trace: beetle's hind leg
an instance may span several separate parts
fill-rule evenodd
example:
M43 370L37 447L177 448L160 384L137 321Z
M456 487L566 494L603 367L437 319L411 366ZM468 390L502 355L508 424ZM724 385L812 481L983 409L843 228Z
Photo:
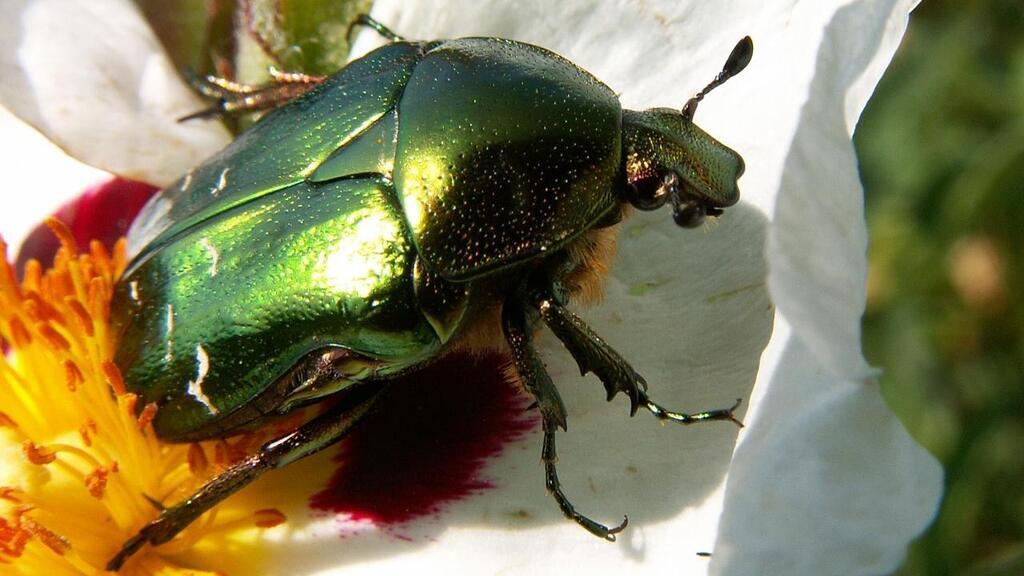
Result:
M215 477L184 501L163 510L157 518L145 526L134 536L125 542L122 548L109 562L106 569L117 572L127 559L147 543L158 545L170 540L205 512L254 480L268 470L284 466L314 453L335 443L347 434L361 418L367 414L382 395L383 386L367 385L361 390L353 390L352 395L335 407L304 424L291 434L264 444L257 453L238 463Z
M730 408L717 409L690 414L668 410L651 400L648 395L646 381L624 359L577 316L563 306L549 291L535 290L530 294L530 301L544 321L566 347L577 362L582 375L592 370L605 386L609 401L619 392L625 393L630 399L632 416L642 406L659 419L689 425L697 422L728 420L742 427L742 423L733 414L742 402L738 398Z
M182 117L177 120L183 122L196 119L257 112L275 108L301 96L323 81L327 77L285 72L272 67L268 70L272 79L268 83L254 85L238 83L216 76L199 76L190 70L185 71L186 79L201 95L214 100L214 104L210 107Z
M544 433L542 459L545 469L545 485L564 514L593 534L610 541L615 541L615 535L623 530L629 521L626 517L619 526L608 527L577 512L562 490L556 469L557 455L555 441L556 428L566 429L566 419L565 408L559 394L532 345L531 322L526 315L527 309L511 298L503 308L502 319L505 336L512 351L515 367L525 387L534 397L542 415Z

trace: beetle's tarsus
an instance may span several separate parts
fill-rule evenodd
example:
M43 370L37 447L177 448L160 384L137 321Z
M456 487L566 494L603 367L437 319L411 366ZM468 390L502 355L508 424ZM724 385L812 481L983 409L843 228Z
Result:
M355 392L344 402L304 424L291 434L264 444L257 453L234 465L215 477L185 500L169 508L164 509L157 518L142 528L137 534L126 541L122 548L109 562L106 568L110 571L118 571L126 560L145 544L158 545L169 541L201 515L260 476L267 470L285 465L312 454L336 442L346 435L353 427L376 403L383 388L367 386L365 392Z
M357 18L350 23L346 36L347 40L351 42L352 33L356 26L365 26L370 28L386 39L393 42L402 41L406 39L399 35L378 21L367 14L360 14Z
M125 542L120 551L110 560L105 568L108 571L116 572L120 570L125 561L147 542L146 536L140 532Z
M690 414L678 412L670 411L655 403L644 395L644 405L654 416L662 420L677 422L686 425L702 422L727 420L732 422L741 428L744 427L743 423L735 417L734 412L742 403L742 399L737 399L731 407L724 409L717 409Z
M262 84L245 84L214 76L200 76L190 69L184 71L185 78L192 87L203 96L216 101L211 107L192 113L178 119L178 122L237 114L258 112L278 107L301 96L320 83L324 81L325 77L296 73L284 72L272 67L268 70L272 80Z
M547 490L554 498L565 516L575 522L594 535L611 542L616 541L616 535L625 529L628 524L628 517L624 515L624 520L619 525L611 527L601 524L578 512L562 491L561 485L557 475L556 466L557 457L555 445L555 427L545 424L542 458L545 469L545 477Z

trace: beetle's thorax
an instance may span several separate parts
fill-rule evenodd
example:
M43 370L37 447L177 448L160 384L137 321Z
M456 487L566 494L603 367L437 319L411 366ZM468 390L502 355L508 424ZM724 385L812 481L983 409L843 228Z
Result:
M560 275L554 279L572 302L584 306L595 304L602 298L606 279L612 267L615 257L620 226L616 225L594 228L586 232L566 246L555 258L564 258L568 264ZM508 346L501 325L501 314L504 296L512 283L523 281L525 275L543 264L534 262L534 266L520 268L505 275L497 275L485 281L477 282L475 289L490 292L486 297L473 299L490 303L470 312L471 318L452 342L449 351L482 355L493 352L508 353ZM620 218L632 210L624 204Z

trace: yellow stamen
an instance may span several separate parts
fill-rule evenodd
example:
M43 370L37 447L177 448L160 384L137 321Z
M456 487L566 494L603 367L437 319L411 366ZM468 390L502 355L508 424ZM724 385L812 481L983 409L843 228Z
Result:
M0 258L0 339L7 351L0 357L0 451L23 454L22 461L0 462L0 565L4 574L98 574L126 539L159 514L149 498L168 506L187 496L212 476L246 455L261 440L250 436L204 444L172 445L159 442L151 425L157 409L155 403L137 408L138 397L127 392L122 375L113 360L116 345L110 323L110 303L117 279L127 263L123 240L110 252L94 241L86 254L79 254L69 230L53 218L47 222L62 244L51 269L45 270L35 261L27 262L20 284L7 257ZM276 526L285 520L275 509L252 512L227 503L190 526L181 536L160 547L144 546L123 568L125 574L197 575L210 573L178 565L173 556L213 534L222 539L227 531ZM6 245L0 237L0 253L6 256Z

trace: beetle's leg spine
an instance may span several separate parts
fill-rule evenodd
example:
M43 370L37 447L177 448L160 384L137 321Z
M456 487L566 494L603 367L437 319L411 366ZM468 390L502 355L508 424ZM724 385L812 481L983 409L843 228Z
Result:
M599 377L605 387L609 402L619 391L624 393L630 398L630 414L634 415L640 406L645 406L647 382L616 351L609 346L577 316L568 310L547 290L534 290L531 295L531 303L535 306L545 323L566 347L578 364L581 374L592 372Z

